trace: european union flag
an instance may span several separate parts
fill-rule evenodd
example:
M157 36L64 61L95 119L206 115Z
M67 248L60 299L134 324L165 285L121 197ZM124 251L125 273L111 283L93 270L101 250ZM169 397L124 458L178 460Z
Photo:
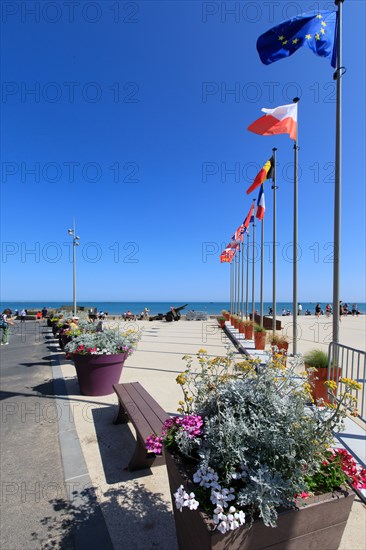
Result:
M268 65L282 58L290 56L302 46L309 47L316 55L330 59L332 67L336 67L336 42L337 12L333 11L321 11L317 15L311 14L302 14L282 23L266 32L257 39L257 49L261 59L264 64Z

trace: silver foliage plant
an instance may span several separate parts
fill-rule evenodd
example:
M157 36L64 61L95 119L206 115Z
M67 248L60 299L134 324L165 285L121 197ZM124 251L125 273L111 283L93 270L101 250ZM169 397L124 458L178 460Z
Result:
M230 351L226 358L209 359L205 350L201 350L197 353L199 366L194 366L192 356L185 357L187 368L177 379L183 390L184 396L179 413L198 415L204 419L201 437L192 438L179 436L174 438L177 448L182 455L199 459L195 482L200 481L200 488L184 506L201 499L197 495L207 491L202 500L216 505L213 515L214 521L222 532L233 528L223 507L218 506L212 496L214 484L231 491L230 510L244 509L251 522L257 516L262 517L265 525L275 527L278 507L295 507L296 496L308 489L304 478L319 470L319 455L333 442L333 430L340 428L342 423L342 413L327 407L323 409L311 405L310 386L305 372L301 375L295 374L295 369L302 360L298 357L293 359L289 367L285 367L282 361L274 355L264 367L254 360L235 361Z
M132 353L141 337L141 332L132 331L122 332L118 330L106 330L103 332L85 332L74 338L69 343L65 345L65 350L70 354L76 353L81 354L108 355L123 353Z

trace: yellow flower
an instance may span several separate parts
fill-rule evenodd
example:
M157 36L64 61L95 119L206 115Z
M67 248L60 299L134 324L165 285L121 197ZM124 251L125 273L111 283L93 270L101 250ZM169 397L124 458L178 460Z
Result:
M325 403L325 406L330 409L336 409L336 405L332 403Z
M203 348L202 348L198 350L197 355L200 354L207 354L207 350Z
M337 383L335 381L331 380L328 380L323 383L328 387L328 388L332 390L336 390L337 388Z
M362 389L362 385L356 381L349 378L343 377L339 379L340 382L345 384L346 385L350 388L356 390L360 390Z
M178 384L183 386L187 381L187 379L185 373L181 373L176 377L176 381Z

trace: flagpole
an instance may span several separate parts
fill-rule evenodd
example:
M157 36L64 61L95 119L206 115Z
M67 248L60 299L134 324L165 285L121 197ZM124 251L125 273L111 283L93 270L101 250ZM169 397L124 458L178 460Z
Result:
M276 331L276 188L276 154L277 148L273 148L273 183L272 187L273 191L273 278L272 301L272 310L273 320L272 325L273 335Z
M229 309L231 314L232 306L232 264L230 261L230 280L229 278L230 284L230 307Z
M240 242L239 244L239 248L237 252L238 257L237 270L237 315L240 315L240 266L241 262L240 251Z
M236 315L236 295L237 287L236 272L237 274L236 265L237 259L236 255L236 251L233 259L234 261L233 271L234 269L234 297L233 310L233 314Z
M264 276L264 219L263 217L261 224L261 265L260 286L260 324L263 328L263 316L264 312L263 299Z
M231 286L232 290L231 303L231 314L234 314L234 259L233 257L230 263L231 267Z
M293 355L297 354L297 318L298 290L297 286L298 282L298 149L299 151L298 142L298 130L294 146L294 202L293 207L294 211L293 226L293 299ZM292 102L299 103L299 97L295 97Z
M246 261L246 319L248 319L248 303L249 283L249 256L250 240L250 236L248 231L247 236L247 245L246 252L247 256Z
M340 293L340 250L341 228L341 201L342 179L342 75L343 68L342 65L342 8L343 0L335 0L335 3L338 7L338 28L336 34L338 39L337 48L337 61L336 70L333 78L336 79L336 140L335 163L335 179L334 202L334 251L333 274L333 342L339 343L339 315Z
M256 228L255 220L255 215L254 213L253 215L253 221L252 225L253 231L252 252L252 320L254 323L255 319L254 315L255 301L255 226ZM253 205L255 205L255 199L253 199Z
M243 240L241 244L241 255L242 253L241 260L241 307L242 319L244 319L244 234L243 236Z

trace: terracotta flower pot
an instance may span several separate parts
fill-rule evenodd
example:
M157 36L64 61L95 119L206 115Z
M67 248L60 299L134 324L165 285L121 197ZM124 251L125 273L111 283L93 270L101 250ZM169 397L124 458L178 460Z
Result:
M266 339L266 332L256 332L255 330L254 335L255 350L263 350L265 349Z
M119 382L124 363L128 356L127 352L122 354L106 355L87 355L73 354L72 359L75 365L78 380L81 393L88 396L101 396L113 393L113 385Z
M225 326L225 320L218 320L219 325L222 330Z
M245 327L244 323L240 321L239 324L238 329L239 327L239 333L241 334L245 334Z
M253 338L253 325L248 325L246 326L245 327L245 339L248 340L252 340Z
M323 399L327 404L332 402L327 395L327 388L324 384L325 381L330 379L332 380L338 381L341 376L341 368L332 369L330 378L328 376L328 368L318 368L316 372L309 371L309 381L311 385L311 391L315 404L318 399ZM306 371L310 367L305 364Z
M273 550L291 549L302 550L312 550L335 549L339 546L355 495L351 490L344 490L308 498L306 500L299 498L298 508L293 510L278 510L279 514L276 528L266 527L261 519L255 520L251 529L244 525L234 530L222 534L216 530L212 530L213 522L202 512L198 510L193 511L185 508L180 512L175 505L175 499L173 495L182 483L188 492L194 491L196 486L189 485L184 469L176 464L173 457L169 453L165 452L166 463L173 506L177 537L179 550Z

